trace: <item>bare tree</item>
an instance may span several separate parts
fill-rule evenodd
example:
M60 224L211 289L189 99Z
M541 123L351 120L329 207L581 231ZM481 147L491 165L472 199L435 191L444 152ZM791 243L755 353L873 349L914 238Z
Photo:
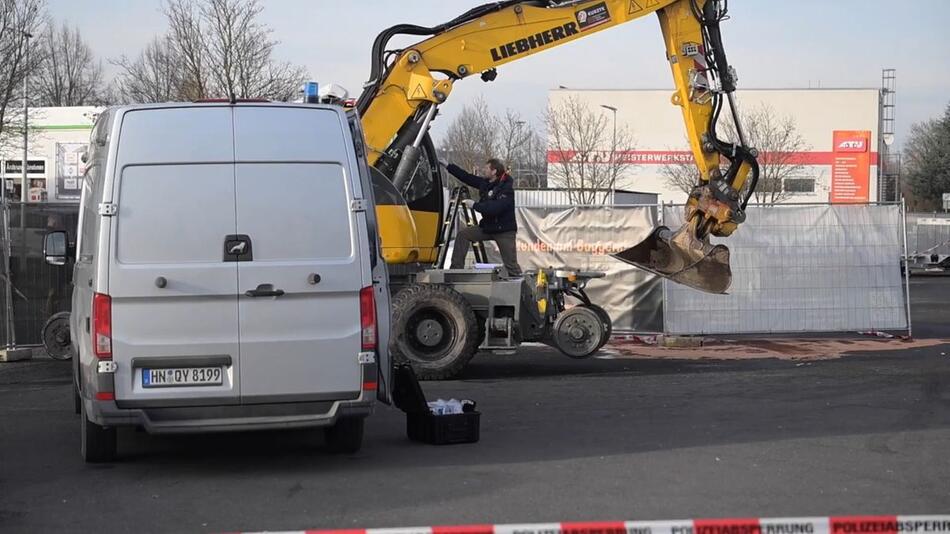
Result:
M625 152L633 150L634 144L632 135L626 127L620 127L614 136L610 118L605 114L592 110L588 104L574 95L550 107L545 116L550 149L556 157L548 165L548 174L552 184L569 189L569 197L574 204L594 204L603 198L599 191L616 189L625 185L624 171L632 164L622 156Z
M740 114L747 142L759 151L758 159L760 170L759 180L751 201L755 203L771 205L783 202L792 196L795 191L786 180L804 177L806 167L802 154L810 148L798 130L794 118L789 115L780 116L770 105L762 104ZM669 186L688 194L692 191L699 179L699 171L693 161L678 163L673 163L663 166L660 171ZM725 118L721 130L720 135L728 139L737 139L735 125L730 118Z
M472 104L465 106L449 127L440 144L440 150L448 159L469 171L477 169L489 158L500 158L506 163L514 178L516 187L538 187L544 183L544 143L540 134L516 111L506 110L504 116L498 116L491 111L484 99L479 97Z
M477 173L482 165L488 158L497 157L497 151L500 143L498 133L500 121L489 109L483 98L479 97L470 105L466 105L449 126L440 146L440 150L446 159L470 172ZM449 175L448 180L448 186L453 189L464 184Z
M65 22L59 29L50 25L43 34L37 48L42 49L43 62L39 67L33 87L39 105L52 106L77 106L102 104L106 97L103 79L102 63L94 57L92 50L83 39L78 28L70 28Z
M234 96L238 98L265 98L273 100L288 100L295 95L307 74L303 68L275 60L273 56L278 42L271 38L271 30L258 20L262 9L259 0L169 0L164 10L169 23L169 32L164 38L153 41L137 59L121 58L113 62L122 69L118 76L117 88L123 99L129 101L193 100Z
M506 109L504 117L498 118L499 128L498 134L499 140L499 153L495 156L502 158L509 167L515 164L515 159L523 146L527 141L527 134L529 130L523 126L527 123L521 117L519 113L510 109Z
M507 109L504 117L499 119L500 127L499 133L501 149L501 156L507 164L515 180L516 187L524 187L535 188L540 187L546 182L544 160L544 142L540 133L528 121L523 119L519 113Z
M23 87L24 78L34 71L43 58L41 54L34 50L27 54L27 46L31 46L27 37L28 34L38 35L45 21L44 4L42 0L0 0L0 78L0 149L16 142L22 135L24 126L22 109Z
M667 163L660 168L660 173L666 184L670 187L687 195L691 193L699 181L699 171L694 162L683 162Z
M206 58L210 37L206 38L202 25L202 14L198 5L191 1L173 0L166 7L165 12L169 25L167 41L171 54L181 69L178 82L178 100L194 100L209 98L209 74L205 58ZM230 92L216 96L230 96ZM226 34L223 38L230 39Z
M168 37L155 37L137 57L133 59L123 56L112 62L121 69L113 83L117 99L127 102L163 102L179 100L185 100L185 91L182 71L177 51Z
M498 157L500 120L489 110L486 101L480 97L473 101L471 105L466 105L449 126L441 143L440 148L452 162L468 171L475 170L489 158Z

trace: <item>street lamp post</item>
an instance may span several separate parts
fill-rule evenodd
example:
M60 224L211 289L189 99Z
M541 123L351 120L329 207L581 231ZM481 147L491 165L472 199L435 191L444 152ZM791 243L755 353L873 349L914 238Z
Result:
M28 200L28 111L28 79L30 66L29 63L29 40L34 36L30 33L23 30L23 35L25 39L24 66L25 71L23 85L23 154L22 169L21 192L21 203L26 203Z
M532 152L531 133L529 128L527 138L528 145L526 157L526 164L528 169L532 175L536 175L535 171L533 167L532 157L533 153ZM516 121L516 123L519 127L519 134L521 127L528 123L525 121ZM536 187L540 187L540 185L536 183ZM536 177L535 177L534 181L537 182Z
M616 149L616 144L617 126L616 119L618 108L613 106L605 105L601 105L601 107L611 111L613 120L613 133L611 149L611 162L614 158L614 153Z
M608 105L603 105L602 103L601 107L612 112L613 122L613 131L611 148L609 161L612 166L615 162L616 155L617 129L617 123L616 121L618 108ZM616 166L611 167L611 189L613 189L616 181Z

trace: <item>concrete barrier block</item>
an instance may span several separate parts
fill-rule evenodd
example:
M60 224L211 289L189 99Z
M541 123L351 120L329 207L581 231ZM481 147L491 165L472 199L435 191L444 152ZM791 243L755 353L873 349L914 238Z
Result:
M33 359L33 352L31 348L8 348L4 349L0 349L0 362L10 362Z

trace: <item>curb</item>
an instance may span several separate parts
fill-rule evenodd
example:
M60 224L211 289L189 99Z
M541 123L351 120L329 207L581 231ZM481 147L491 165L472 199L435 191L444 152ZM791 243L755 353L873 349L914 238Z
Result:
M310 534L807 534L924 533L950 533L950 515L883 516L858 516L791 518L704 519L659 521L573 522L524 524L444 526L371 529L286 531Z

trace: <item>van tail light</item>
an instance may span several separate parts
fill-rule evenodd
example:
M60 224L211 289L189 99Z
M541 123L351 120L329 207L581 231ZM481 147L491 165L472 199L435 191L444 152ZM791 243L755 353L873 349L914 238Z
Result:
M112 350L111 297L100 293L95 293L93 301L92 314L93 332L92 332L94 355L101 359L112 359Z
M361 331L361 346L362 350L375 350L377 346L377 323L374 290L374 286L365 287L360 290L360 309Z

